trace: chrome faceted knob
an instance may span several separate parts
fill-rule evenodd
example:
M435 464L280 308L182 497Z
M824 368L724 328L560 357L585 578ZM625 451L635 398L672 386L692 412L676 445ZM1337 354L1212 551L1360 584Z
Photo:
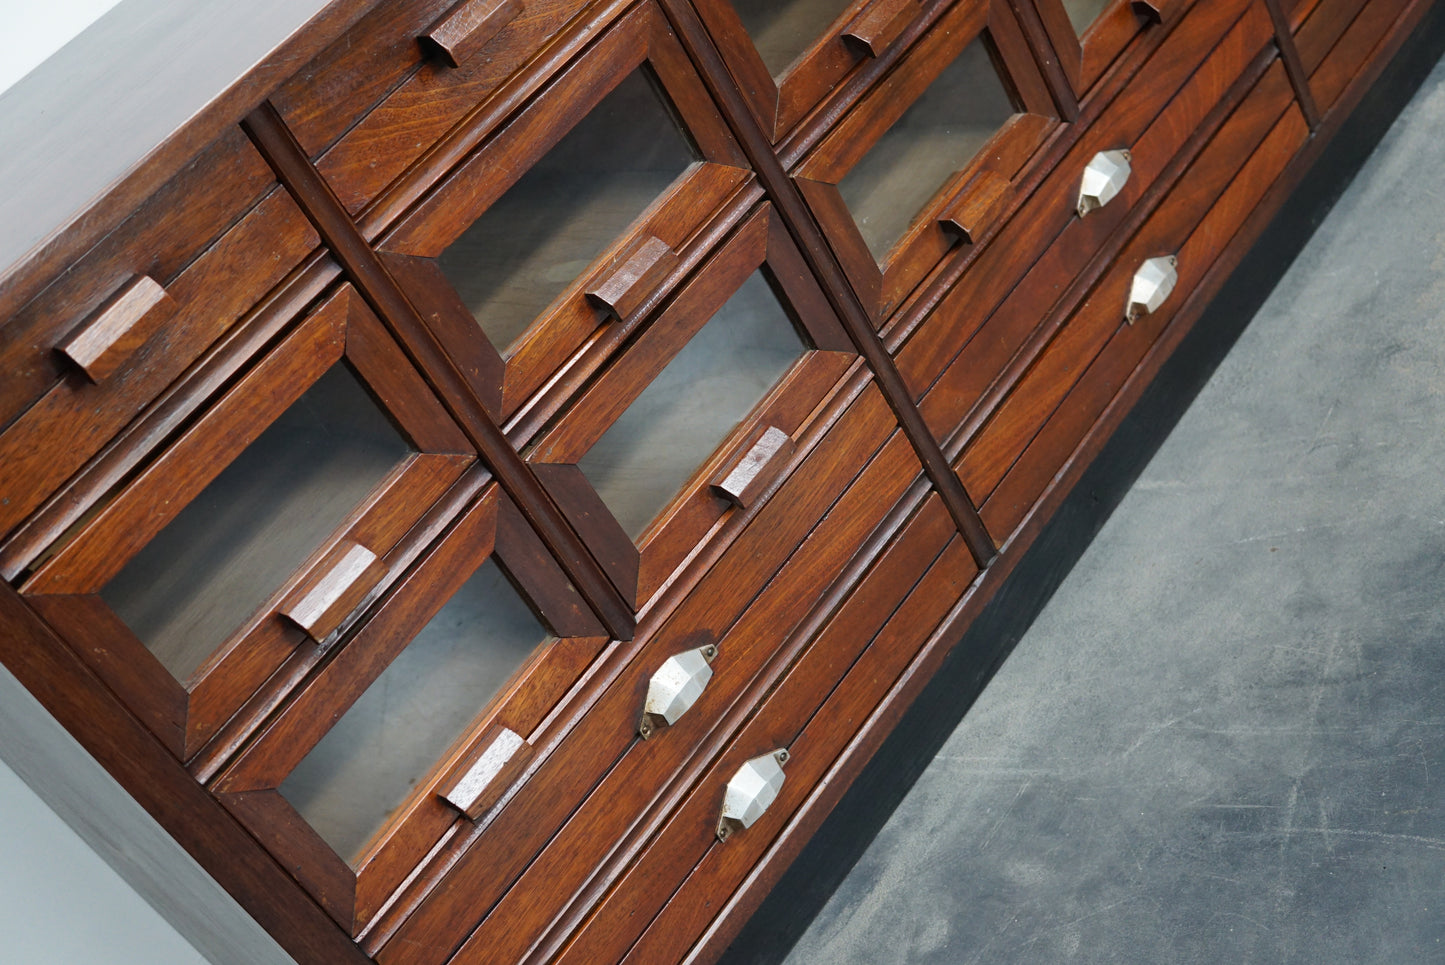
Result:
M1111 150L1098 153L1086 167L1083 175L1077 207L1080 217L1086 216L1091 212L1106 205L1123 190L1132 172L1130 164L1131 154L1126 150Z
M1135 273L1126 310L1126 320L1130 323L1157 310L1170 295L1178 282L1177 258L1171 255L1152 258L1145 261Z
M651 738L658 729L672 724L688 711L702 694L712 675L710 662L717 654L716 645L710 645L673 655L667 659L651 678L638 731L644 739Z
M764 813L777 797L785 780L782 765L787 762L790 753L785 749L779 749L745 762L729 781L726 788L721 816L717 829L718 840L726 841L734 831L748 828Z

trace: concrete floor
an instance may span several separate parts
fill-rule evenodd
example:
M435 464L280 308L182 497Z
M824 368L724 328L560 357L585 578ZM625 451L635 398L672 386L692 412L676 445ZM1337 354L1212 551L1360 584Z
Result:
M1013 654L788 958L788 963L1240 962L1445 963L1445 309L1445 70L1436 68Z

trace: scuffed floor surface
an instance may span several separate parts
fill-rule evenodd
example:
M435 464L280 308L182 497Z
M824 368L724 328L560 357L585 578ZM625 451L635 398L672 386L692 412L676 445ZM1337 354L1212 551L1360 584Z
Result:
M788 959L789 963L1409 963L1445 962L1445 155L1445 71L1432 74L1009 660Z

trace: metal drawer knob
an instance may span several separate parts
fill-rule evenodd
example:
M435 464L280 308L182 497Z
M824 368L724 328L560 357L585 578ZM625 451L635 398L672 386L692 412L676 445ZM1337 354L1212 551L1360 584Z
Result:
M640 736L648 740L658 729L671 725L692 707L703 692L712 675L710 663L717 653L716 645L710 645L673 655L667 659L651 678L641 720L638 729Z
M1152 258L1145 261L1135 273L1126 310L1126 320L1130 323L1157 310L1170 295L1178 282L1177 258L1173 255Z
M787 749L779 749L745 762L727 783L722 810L716 833L719 841L725 841L736 831L750 827L768 808L778 796L785 779L782 766L790 758Z
M1123 190L1132 172L1130 164L1131 154L1126 150L1113 150L1097 153L1085 169L1076 208L1081 218L1106 205Z

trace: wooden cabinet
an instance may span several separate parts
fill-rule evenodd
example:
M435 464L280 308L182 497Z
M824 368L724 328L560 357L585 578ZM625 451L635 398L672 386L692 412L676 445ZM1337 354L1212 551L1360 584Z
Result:
M386 4L346 0L301 30L305 58L259 64L243 111L220 99L193 123L199 148L167 149L145 163L151 190L92 240L77 228L70 263L21 262L0 281L0 658L299 960L421 965L501 961L662 962L715 959L1011 567L1329 137L1431 5L1425 0L610 0L415 0Z

